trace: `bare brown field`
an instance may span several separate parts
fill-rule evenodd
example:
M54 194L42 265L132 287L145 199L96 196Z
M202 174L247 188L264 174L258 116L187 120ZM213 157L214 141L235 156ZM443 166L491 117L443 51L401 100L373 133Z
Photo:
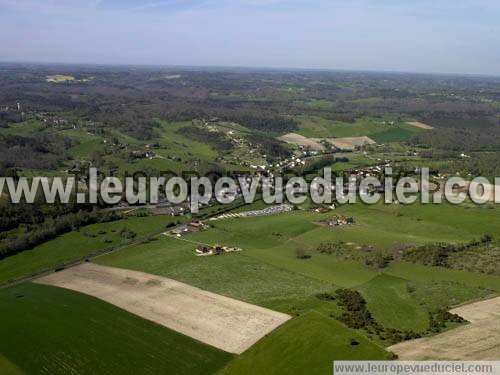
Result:
M353 150L359 147L367 145L372 145L377 143L370 138L366 136L362 136L360 137L355 137L333 138L326 138L322 139L317 138L313 138L314 141L318 142L321 140L323 140L329 143L335 147L340 150Z
M456 308L450 311L459 315L471 323L432 337L408 341L389 347L388 350L394 352L402 360L498 360L500 356L500 297L495 298L466 305Z
M342 150L350 151L354 150L359 147L367 145L372 145L377 143L367 136L355 137L333 138L308 138L299 134L293 133L289 133L285 135L278 138L278 139L287 143L297 145L297 146L308 147L313 150L320 151L324 150L323 142L327 142L337 149Z
M408 125L414 126L418 128L429 130L433 129L435 128L427 124L421 122L415 121L411 122L407 122Z
M282 136L278 138L278 139L287 143L297 145L297 146L308 147L316 151L321 151L325 148L319 142L295 133L289 133L287 134Z
M231 353L242 353L264 336L291 318L288 315L199 289L174 280L146 273L97 265L92 263L87 263L37 279L35 282L70 289L96 297L148 320L152 321L205 343Z

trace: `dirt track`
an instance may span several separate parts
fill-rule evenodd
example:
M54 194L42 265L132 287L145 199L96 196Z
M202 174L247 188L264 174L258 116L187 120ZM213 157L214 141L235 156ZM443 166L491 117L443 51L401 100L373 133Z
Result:
M40 278L34 282L75 290L98 298L144 318L155 322L200 341L231 353L242 353L261 338L288 320L291 316L205 291L174 280L140 272L97 265L92 263L87 263Z
M389 347L388 350L396 353L401 360L498 360L500 356L500 297L495 298L459 307L450 311L461 316L471 323L429 338L424 338L405 342Z
M433 129L435 128L431 126L421 122L413 121L415 122L408 122L406 123L410 125L419 128L429 130Z

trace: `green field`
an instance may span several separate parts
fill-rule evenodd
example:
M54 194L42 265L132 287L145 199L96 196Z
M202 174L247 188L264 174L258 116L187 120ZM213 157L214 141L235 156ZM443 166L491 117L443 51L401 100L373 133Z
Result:
M154 142L158 142L162 147L157 151L160 155L180 158L183 160L194 160L199 159L201 160L212 161L216 158L217 154L209 145L194 141L185 137L178 133L179 129L192 124L189 122L169 123L164 121L160 121L160 127L158 130L159 136L151 141Z
M26 251L8 257L0 261L0 283L30 275L34 273L62 266L67 263L104 249L122 245L130 241L120 237L119 233L122 228L126 228L135 232L138 237L161 231L166 225L175 219L168 217L151 217L132 217L124 220L95 224L84 227L77 231L69 232Z
M299 116L297 120L299 121L299 129L297 133L310 138L330 138L351 137L368 136L378 143L399 142L406 141L413 135L422 130L407 124L402 121L398 121L393 125L384 122L384 119L368 118L361 118L352 123L330 120L317 116ZM388 118L386 121L393 120Z
M315 312L310 312L287 323L268 336L264 338L246 352L232 361L221 374L231 375L255 373L260 374L326 374L331 373L333 360L378 360L387 359L388 353L356 332L345 327L333 319L325 317ZM351 340L355 340L359 344L355 346L351 345Z
M407 127L403 124L392 128L372 133L369 133L369 137L375 141L380 144L384 143L397 142L403 142L411 138L416 132L414 129Z
M393 262L386 271L387 274L398 277L405 278L412 281L419 282L456 282L461 283L470 287L481 288L485 288L491 291L500 292L500 277L498 276L462 271L453 270L440 267L427 267L422 265L412 264L404 262Z
M103 139L100 137L92 135L79 133L75 132L60 132L74 139L78 140L79 144L75 146L68 149L67 153L71 156L78 159L82 159L91 160L95 152L104 151L104 146Z
M2 322L2 338L0 342L0 374L44 374L49 375L82 374L132 374L156 375L162 373L189 374L204 374L216 372L231 359L231 355L145 320L116 307L89 296L63 289L47 286L28 283L0 290L0 318Z
M428 314L409 293L407 289L407 281L390 275L381 274L358 288L367 301L368 308L372 313L375 319L386 327L397 328L404 330L412 330L416 332L421 332L427 330L429 322Z

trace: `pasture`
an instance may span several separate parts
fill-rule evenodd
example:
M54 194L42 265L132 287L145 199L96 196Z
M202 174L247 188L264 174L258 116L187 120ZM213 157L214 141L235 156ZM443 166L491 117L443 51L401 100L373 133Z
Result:
M378 360L387 359L389 354L383 349L356 332L347 328L333 319L326 317L315 312L310 312L288 322L244 353L229 363L221 373L225 375L240 375L252 373L267 374L321 374L332 373L332 361L337 359L350 360Z
M171 278L194 286L203 289L247 302L267 307L274 308L274 302L286 299L304 299L335 288L331 283L325 283L310 277L299 275L290 271L257 260L245 255L246 250L241 252L209 257L196 257L194 251L196 244L164 236L152 242L129 247L114 253L95 259L95 263L140 271ZM279 310L285 313L289 310Z
M411 330L417 332L425 331L428 327L429 322L428 313L407 290L407 280L384 274L381 274L358 288L366 300L368 308L376 320L386 327L397 328L404 330Z

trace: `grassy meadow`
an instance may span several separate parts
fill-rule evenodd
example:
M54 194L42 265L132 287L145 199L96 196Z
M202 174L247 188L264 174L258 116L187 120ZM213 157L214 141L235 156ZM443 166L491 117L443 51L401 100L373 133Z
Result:
M0 261L0 284L49 269L56 268L73 261L105 249L126 244L131 240L120 237L120 231L125 228L135 232L138 238L161 231L169 223L175 220L171 217L148 216L150 217L131 217L126 219L111 222L94 224L83 227L78 231L73 231L57 237L33 248L8 257Z

